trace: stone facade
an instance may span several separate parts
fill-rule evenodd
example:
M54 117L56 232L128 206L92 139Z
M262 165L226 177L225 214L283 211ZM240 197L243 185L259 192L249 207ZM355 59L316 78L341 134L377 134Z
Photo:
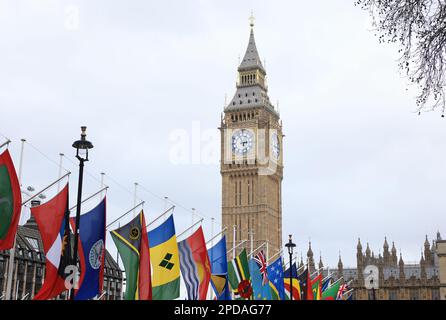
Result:
M433 300L446 299L446 292L440 292L440 280L443 275L442 283L446 283L446 248L445 241L441 240L440 233L437 233L436 240L429 242L427 235L419 263L405 263L401 253L397 256L397 251L393 242L391 248L386 238L384 241L383 251L376 256L367 242L365 252L360 241L358 238L357 251L357 268L344 268L340 256L338 264L338 269L329 271L334 273L335 278L343 277L346 282L350 282L350 287L354 289L353 294L353 300ZM378 290L365 289L364 269L370 265L378 267ZM324 277L328 272L324 270ZM443 291L446 286L441 288ZM442 267L439 266L443 263Z
M260 60L255 43L252 23L249 43L245 56L238 69L239 78L235 95L229 104L225 108L220 127L221 135L222 214L222 225L227 228L227 241L228 251L234 245L238 246L236 250L237 254L245 247L248 252L261 246L270 257L278 253L282 246L282 220L281 185L283 177L282 150L282 126L279 115L275 107L271 104L267 93L266 72ZM244 150L237 149L237 143ZM232 258L232 250L228 257Z

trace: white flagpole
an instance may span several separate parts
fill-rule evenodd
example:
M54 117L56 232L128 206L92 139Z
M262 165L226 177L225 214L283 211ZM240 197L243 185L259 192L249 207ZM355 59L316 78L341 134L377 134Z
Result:
M211 217L211 248L213 247L214 233L214 217ZM214 296L214 292L213 291L212 286L209 287L211 287L210 294L210 300L213 300ZM211 260L211 264L212 266L212 262Z
M58 178L60 178L62 174L62 168L63 158L64 154L62 153L60 153L59 156L60 156L59 165ZM57 187L57 191L59 194L60 188L60 182L59 180Z
M105 173L103 172L99 173L101 174L101 190L104 186L104 183ZM100 196L102 200L103 197L103 193L102 192Z
M136 207L137 198L137 188L138 184L136 181L134 184L134 207ZM136 210L135 210L136 208L133 211L133 218L137 217L136 216Z
M232 250L233 256L234 259L236 255L236 250L235 252L236 248L236 225L233 225L233 248Z
M8 264L8 269L7 282L5 300L11 300L12 281L14 265L15 255L16 238L17 234L14 239L14 244L13 246L10 250L10 254ZM21 149L19 166L19 170L18 175L19 184L21 187L21 182L23 165L24 145L25 145L26 139L21 139L22 144L21 145Z

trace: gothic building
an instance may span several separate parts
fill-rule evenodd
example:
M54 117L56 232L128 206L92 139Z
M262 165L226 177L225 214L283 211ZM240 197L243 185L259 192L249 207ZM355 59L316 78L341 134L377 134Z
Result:
M237 254L242 248L253 249L263 247L270 257L279 252L282 246L282 219L281 186L283 175L282 125L278 111L269 100L266 77L266 72L257 50L254 34L254 22L252 17L249 41L245 55L238 68L238 78L235 95L225 107L220 126L221 138L222 211L222 225L227 228L227 241L228 249L237 246Z
M42 287L45 275L45 257L43 245L37 225L34 219L30 218L25 225L18 227L13 273L11 299L16 300L31 300L40 289ZM103 289L104 295L101 299L112 300L120 300L123 284L123 273L108 251L106 251ZM9 250L4 251L0 251L0 300L4 298L6 290L9 259ZM67 299L67 291L58 296L57 299Z
M424 242L424 248L421 254L419 263L407 263L403 260L402 253L398 255L394 242L390 248L386 237L384 241L382 253L375 254L367 243L364 251L360 239L358 239L356 256L357 264L356 268L344 268L340 255L338 265L336 270L330 269L335 279L342 277L347 282L351 282L350 287L354 289L353 294L353 299L358 300L440 300L439 258L437 252L436 241L441 241L441 234L437 233L436 239L430 243L427 236ZM378 270L378 289L372 290L366 288L364 270L368 266L376 266ZM310 270L314 271L315 267L313 257L313 253L310 245L307 255L309 263ZM328 275L328 270L323 270L324 277ZM321 259L319 267L323 266Z

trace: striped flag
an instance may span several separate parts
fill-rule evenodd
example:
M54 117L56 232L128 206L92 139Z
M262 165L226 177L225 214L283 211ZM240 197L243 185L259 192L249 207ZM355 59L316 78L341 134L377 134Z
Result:
M244 250L235 258L228 262L228 270L229 282L234 294L235 299L242 300L240 299L252 300L252 289L251 280L247 255L246 249L242 249Z

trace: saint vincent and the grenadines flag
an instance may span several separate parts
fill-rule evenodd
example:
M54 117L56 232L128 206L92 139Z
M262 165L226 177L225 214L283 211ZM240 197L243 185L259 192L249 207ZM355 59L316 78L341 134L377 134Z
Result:
M146 225L143 210L134 219L125 225L111 232L112 237L115 244L122 259L126 274L126 285L125 300L152 300L151 271L149 245L149 241L147 236Z
M178 243L178 246L180 258L180 267L186 287L189 300L206 300L207 293L211 276L211 268L202 227L200 226L192 235Z
M243 249L240 254L228 263L228 272L229 282L233 291L235 299L252 299L252 294L253 292L251 282L251 278L249 270L249 265L247 256L246 249Z
M176 237L173 215L170 215L161 225L150 231L149 230L148 236L150 243L150 252L153 271L152 282L152 286L153 300L172 300L178 298L180 294L180 267L178 247Z
M43 244L46 260L45 278L44 283L39 292L34 296L34 300L44 300L56 297L68 288L65 283L65 279L68 275L65 268L70 265L74 265L71 249L71 236L69 228L68 189L68 183L56 196L44 204L37 206L31 208L31 213L36 220Z
M20 186L12 160L9 151L5 150L0 156L0 251L11 249L14 245L14 241L20 217L22 203Z
M228 276L227 249L226 251L226 237L224 234L221 239L214 246L208 250L209 259L210 259L212 275L211 276L211 283L215 293L216 293L216 300L231 300L231 294L229 289Z
M80 267L80 272L79 289L75 291L75 300L85 300L93 298L102 293L105 258L106 212L106 197L92 210L80 216L79 235L79 244L78 244ZM74 231L75 228L75 218L69 220Z

